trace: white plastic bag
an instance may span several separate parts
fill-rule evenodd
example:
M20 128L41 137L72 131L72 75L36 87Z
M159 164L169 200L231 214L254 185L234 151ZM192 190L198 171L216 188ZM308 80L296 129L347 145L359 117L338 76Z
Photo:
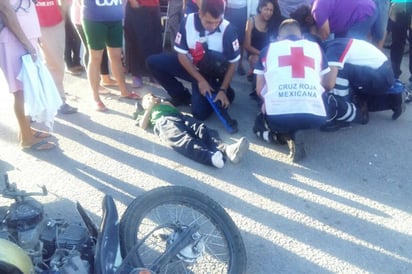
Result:
M31 119L36 122L43 123L52 131L55 116L58 110L63 103L59 93L56 87L53 79L49 71L40 58L33 62L31 55L27 53L27 55L22 56L22 68L17 78L19 80L23 82L25 109L26 116L31 116Z

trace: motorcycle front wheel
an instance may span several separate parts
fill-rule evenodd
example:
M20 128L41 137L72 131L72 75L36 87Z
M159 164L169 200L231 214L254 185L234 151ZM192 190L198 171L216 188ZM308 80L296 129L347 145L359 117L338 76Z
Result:
M168 246L178 237L180 233L193 224L199 225L199 229L192 238L200 239L196 245L190 245L183 249L172 259L160 266L160 273L223 273L240 274L246 272L246 250L240 232L231 218L219 204L203 193L186 187L178 186L159 187L137 198L128 206L120 221L120 243L122 256L130 255L132 265L136 267L144 267L152 269L156 259L167 250ZM135 251L137 243L142 243ZM134 254L129 254L132 250Z

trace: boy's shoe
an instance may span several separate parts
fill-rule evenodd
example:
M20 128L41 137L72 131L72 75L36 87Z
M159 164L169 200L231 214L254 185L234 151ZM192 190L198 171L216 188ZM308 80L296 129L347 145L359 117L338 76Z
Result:
M59 108L58 113L61 114L70 114L77 113L78 109L69 105L70 104L65 103Z
M304 136L303 131L297 130L299 131L294 132L291 136L287 136L285 137L288 145L289 151L290 149L289 157L293 162L297 162L302 159L305 158L306 154L304 147L304 140L303 142Z
M243 158L244 154L248 151L249 147L249 141L244 137L243 137L239 139L239 141L233 144L229 145L226 146L225 153L228 159L233 163L237 163Z
M211 161L213 166L217 168L223 168L224 166L224 164L223 155L221 151L216 151L211 157Z

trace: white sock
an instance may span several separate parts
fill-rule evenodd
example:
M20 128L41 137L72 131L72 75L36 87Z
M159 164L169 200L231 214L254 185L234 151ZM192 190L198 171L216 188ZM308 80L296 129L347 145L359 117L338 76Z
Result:
M222 168L224 167L223 154L222 155L221 151L218 151L214 153L211 157L211 161L214 167L215 166L217 168Z
M262 138L267 142L270 142L269 137L269 131L264 131L263 134Z

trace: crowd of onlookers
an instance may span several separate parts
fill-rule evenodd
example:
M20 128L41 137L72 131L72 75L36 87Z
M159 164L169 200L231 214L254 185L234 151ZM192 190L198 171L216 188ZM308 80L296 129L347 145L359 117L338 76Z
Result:
M37 150L49 150L57 145L46 140L51 134L33 129L24 110L24 85L17 77L22 65L21 56L28 53L35 62L39 53L52 76L63 103L59 110L60 115L76 113L78 108L67 104L63 82L65 71L78 76L86 72L96 110L104 112L107 108L100 96L99 90L106 86L114 86L119 90L121 98L140 100L142 95L130 89L142 87L146 80L160 85L168 92L172 106L190 105L194 119L203 120L215 112L224 122L231 121L226 110L236 95L230 84L235 72L251 81L250 96L257 101L263 113L255 120L254 132L267 142L287 143L291 151L291 159L298 160L304 156L300 130L317 126L301 126L307 117L300 118L297 128L288 128L282 123L293 124L286 116L300 117L299 111L267 114L274 108L270 105L272 91L278 95L281 84L290 95L297 94L290 83L303 83L305 66L315 68L317 63L307 63L305 52L300 52L297 47L307 50L316 50L312 46L295 42L304 38L321 45L320 54L328 61L325 68L317 71L323 75L317 81L323 85L315 88L335 95L323 98L326 107L321 127L326 131L337 130L351 122L368 123L368 111L393 110L393 119L397 119L404 110L403 84L399 80L405 44L412 45L411 26L412 3L392 3L388 0L225 0L168 0L165 18L160 9L165 3L158 0L129 0L125 2L113 0L69 0L60 2L56 0L0 0L1 6L0 13L4 28L0 33L0 64L15 100L15 112L20 129L19 140L22 147ZM291 65L293 77L283 84L267 71L282 75L279 69ZM275 52L282 46L299 55L301 59L284 59L281 53ZM381 91L370 83L379 76L378 71L388 75ZM391 37L389 60L382 52L388 33ZM302 76L294 71L295 62L304 63ZM412 82L412 51L409 51L409 74ZM272 54L283 62L273 63L265 59ZM164 32L170 36L169 48L164 48ZM189 91L178 79L189 81L193 87ZM126 74L130 74L132 82L126 84ZM357 79L360 74L370 82ZM284 43L272 44L284 40L291 42Z

